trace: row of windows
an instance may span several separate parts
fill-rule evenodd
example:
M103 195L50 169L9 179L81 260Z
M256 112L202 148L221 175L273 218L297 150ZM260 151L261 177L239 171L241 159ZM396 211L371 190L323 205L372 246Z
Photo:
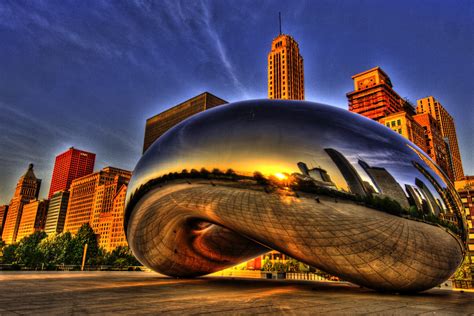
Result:
M391 121L386 123L386 126L389 127L401 126L401 120L399 119L396 121Z

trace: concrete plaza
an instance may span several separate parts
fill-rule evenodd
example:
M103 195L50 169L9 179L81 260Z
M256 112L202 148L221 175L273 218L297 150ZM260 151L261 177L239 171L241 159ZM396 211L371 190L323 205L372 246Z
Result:
M82 314L155 314L159 313L182 314L205 314L209 313L240 314L272 313L305 314L381 314L394 315L427 314L450 315L474 314L474 293L464 293L447 290L435 289L416 295L403 295L382 294L346 283L331 283L304 281L249 279L214 277L206 277L195 279L174 279L147 272L1 272L0 277L0 315L32 314L57 315Z

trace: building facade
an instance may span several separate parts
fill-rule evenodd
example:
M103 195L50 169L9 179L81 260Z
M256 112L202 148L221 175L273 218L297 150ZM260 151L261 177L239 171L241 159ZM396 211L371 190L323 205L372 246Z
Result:
M69 191L60 191L53 194L50 199L47 216L45 227L45 231L48 235L56 233L57 235L63 231L65 222L68 203L70 194Z
M455 187L459 194L461 198L463 205L465 214L467 219L469 239L468 245L469 257L471 265L474 265L474 176L466 176L461 180L455 181ZM471 271L474 275L474 266L472 266Z
M71 184L74 179L79 178L92 173L94 168L96 154L76 149L72 147L67 150L67 151L60 154L56 157L48 198L51 198L54 193L60 191L65 191L69 190Z
M8 205L1 205L0 208L0 238L2 235L3 229L5 222L8 211Z
M349 110L375 120L405 137L411 141L430 156L443 171L452 181L463 177L462 166L453 119L440 103L432 97L418 100L416 110L408 101L403 99L394 91L390 78L379 66L353 76L355 90L347 94L349 105Z
M33 164L30 164L27 171L18 181L14 195L9 205L4 227L2 234L2 238L7 244L11 244L17 242L17 235L20 222L22 215L24 205L30 202L30 200L37 199L42 181L35 176L33 168Z
M126 173L116 174L112 181L105 182L97 187L95 195L94 204L92 215L90 223L92 228L99 234L101 235L107 230L101 229L101 216L104 217L106 213L109 214L113 212L115 198L117 194L123 185L127 185L130 180L131 176L131 172L127 171Z
M448 145L449 156L450 160L449 162L452 170L453 180L461 180L464 178L464 174L461 156L458 144L454 119L442 105L434 97L430 96L417 101L417 113L427 113L436 119L439 125L442 137Z
M387 74L379 67L376 67L355 75L352 78L354 82L354 91L348 93L347 96L349 103L349 110L377 121L387 116L404 110L404 103L400 96L394 91L391 81Z
M380 119L379 122L389 128L398 133L412 142L425 152L427 151L427 149L425 137L425 133L423 127L415 121L412 115L405 111L401 111L387 116Z
M220 105L226 104L228 102L208 92L205 92L201 94L183 102L169 109L150 118L146 121L144 141L143 149L143 153L150 147L155 140L171 128L182 121L195 114Z
M449 153L447 149L447 145L442 136L439 124L430 114L426 113L422 113L413 116L413 119L422 127L424 131L425 141L425 151L430 157L444 172L452 181L454 180L452 171L450 167L449 158Z
M121 233L123 234L123 221L124 203L126 187L131 177L131 172L126 170L110 167L106 167L100 171L84 177L74 180L71 186L68 206L64 230L75 234L83 224L89 223L92 228L98 237L99 246L103 247L107 250L113 250L114 248L111 241L114 237L115 217L119 217L122 222ZM119 203L119 199L123 199L122 203Z
M49 200L31 200L28 204L24 205L22 214L18 230L17 241L19 241L23 238L28 236L34 233L34 232L44 230L45 226L48 208Z
M92 226L94 225L94 219L97 215L95 214L97 209L104 206L103 205L104 190L104 185L108 184L113 182L116 175L119 175L130 172L121 169L110 167L106 167L100 171L74 180L71 185L69 201L65 219L64 231L69 231L74 234L76 233L82 225L88 223Z
M303 59L300 53L298 44L291 36L284 34L279 34L272 42L271 50L268 55L268 99L279 99L304 100L305 96L304 81L304 72Z
M124 212L127 186L124 182L120 187L113 198L112 210L109 212L104 212L100 214L99 225L99 232L100 236L99 241L99 245L108 251L111 251L117 247L122 246L128 246L124 229Z
M272 47L268 55L268 99L304 100L304 76L303 57L301 56L298 44L291 36L284 34L279 34L272 42Z

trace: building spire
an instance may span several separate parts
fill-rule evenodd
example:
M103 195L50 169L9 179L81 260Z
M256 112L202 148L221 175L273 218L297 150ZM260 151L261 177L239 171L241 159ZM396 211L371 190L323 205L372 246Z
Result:
M282 33L281 22L281 12L279 12L279 35L283 34Z

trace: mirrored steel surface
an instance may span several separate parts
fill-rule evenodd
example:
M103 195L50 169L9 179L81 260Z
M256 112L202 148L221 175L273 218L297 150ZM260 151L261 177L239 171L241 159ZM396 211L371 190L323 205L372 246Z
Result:
M359 115L330 106L301 101L253 100L230 104L200 113L179 124L161 137L148 149L135 168L128 192L125 222L128 241L133 252L142 263L154 270L170 276L189 277L207 274L239 263L273 249L346 280L374 289L400 292L425 290L439 284L449 278L463 260L466 247L466 223L461 211L461 202L451 183L429 157L409 141L382 125Z

